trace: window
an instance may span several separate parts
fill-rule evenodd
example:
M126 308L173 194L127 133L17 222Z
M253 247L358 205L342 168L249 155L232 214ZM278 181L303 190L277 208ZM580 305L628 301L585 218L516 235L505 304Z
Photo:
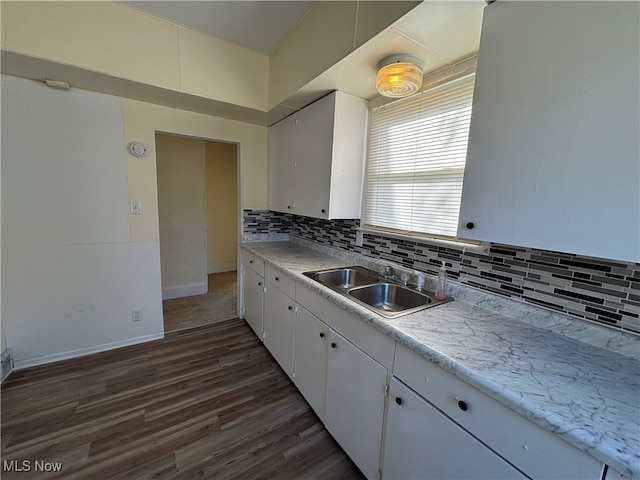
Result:
M371 111L366 175L364 227L380 228L403 233L435 236L456 237L470 122L474 80L475 74L467 74L461 77L425 90L420 94L375 108Z

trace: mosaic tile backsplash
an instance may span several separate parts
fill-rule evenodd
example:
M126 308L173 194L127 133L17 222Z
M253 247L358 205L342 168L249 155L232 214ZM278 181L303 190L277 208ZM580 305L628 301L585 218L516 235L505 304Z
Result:
M277 212L261 210L243 209L243 234L274 234L291 233L292 215Z
M524 301L635 333L640 335L640 264L593 258L571 254L491 243L488 254L465 252L460 249L436 245L420 241L405 240L364 233L362 247L356 245L356 231L360 220L323 220L265 211L249 216L245 214L245 229L250 228L285 229L292 235L348 251L355 252L384 261L392 262L434 275L444 260L450 279L500 295L520 299Z

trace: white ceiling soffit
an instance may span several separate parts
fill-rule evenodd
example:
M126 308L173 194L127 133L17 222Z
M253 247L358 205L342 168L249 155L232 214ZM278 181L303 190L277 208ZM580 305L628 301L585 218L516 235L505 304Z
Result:
M307 12L314 2L294 0L288 1L246 1L242 0L230 1L128 1L122 2L128 5L212 36L220 38L259 52L269 55L275 51L282 40Z
M484 0L459 0L443 1L427 0L416 7L399 20L323 73L268 112L251 109L142 84L41 59L29 58L22 55L3 52L2 62L3 72L31 79L52 78L64 79L76 87L203 113L260 125L270 125L333 90L341 90L368 100L379 97L375 88L376 65L379 60L393 53L409 53L418 55L425 59L425 73L438 71L475 55L478 51L483 10L486 4ZM178 2L125 2L129 4L146 3L182 5L185 11L191 12L192 4L197 10L199 4L282 4L286 7L295 3L311 6L313 2L242 2ZM272 25L270 20L261 23ZM283 28L283 36L289 31ZM246 31L239 27L238 32Z
M425 0L400 19L303 87L261 118L269 124L310 103L332 90L341 90L366 99L379 97L375 87L376 66L379 60L391 54L400 53L417 54L425 60L425 74L436 72L477 54L479 44L483 10L486 5L486 0ZM193 1L169 0L165 1L127 1L123 3L219 38L268 54L272 53L306 13L315 1L242 1ZM216 113L206 101L202 106L202 113Z
M371 99L378 96L375 86L376 66L379 60L389 55L397 53L408 53L418 55L425 60L425 74L433 73L476 55L479 47L482 17L486 2L482 0L468 1L426 1L419 5L402 18L305 86L298 94L284 102L291 107L299 108L320 95L334 89L341 90L366 99Z

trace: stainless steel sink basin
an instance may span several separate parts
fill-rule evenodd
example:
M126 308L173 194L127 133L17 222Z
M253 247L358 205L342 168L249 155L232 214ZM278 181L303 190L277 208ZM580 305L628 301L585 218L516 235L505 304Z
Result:
M360 266L345 267L307 272L303 272L304 275L322 284L340 294L386 318L395 318L445 303L452 300L449 296L444 300L436 300L432 293L423 291L419 292L411 287L405 286L381 277L376 272Z
M330 288L344 290L348 290L360 286L373 284L378 282L379 278L377 273L363 267L357 266L349 267L312 272L305 272L303 274L325 285Z
M419 309L434 301L428 296L400 285L388 283L377 283L379 284L370 285L352 289L347 294L360 302L391 315L409 310Z

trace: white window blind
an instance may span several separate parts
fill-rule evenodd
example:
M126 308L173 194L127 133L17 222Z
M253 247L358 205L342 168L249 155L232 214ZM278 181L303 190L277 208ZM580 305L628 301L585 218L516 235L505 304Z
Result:
M427 90L416 96L379 107L371 112L366 177L365 204L365 225L411 233L456 236L468 139L475 74L471 74Z

